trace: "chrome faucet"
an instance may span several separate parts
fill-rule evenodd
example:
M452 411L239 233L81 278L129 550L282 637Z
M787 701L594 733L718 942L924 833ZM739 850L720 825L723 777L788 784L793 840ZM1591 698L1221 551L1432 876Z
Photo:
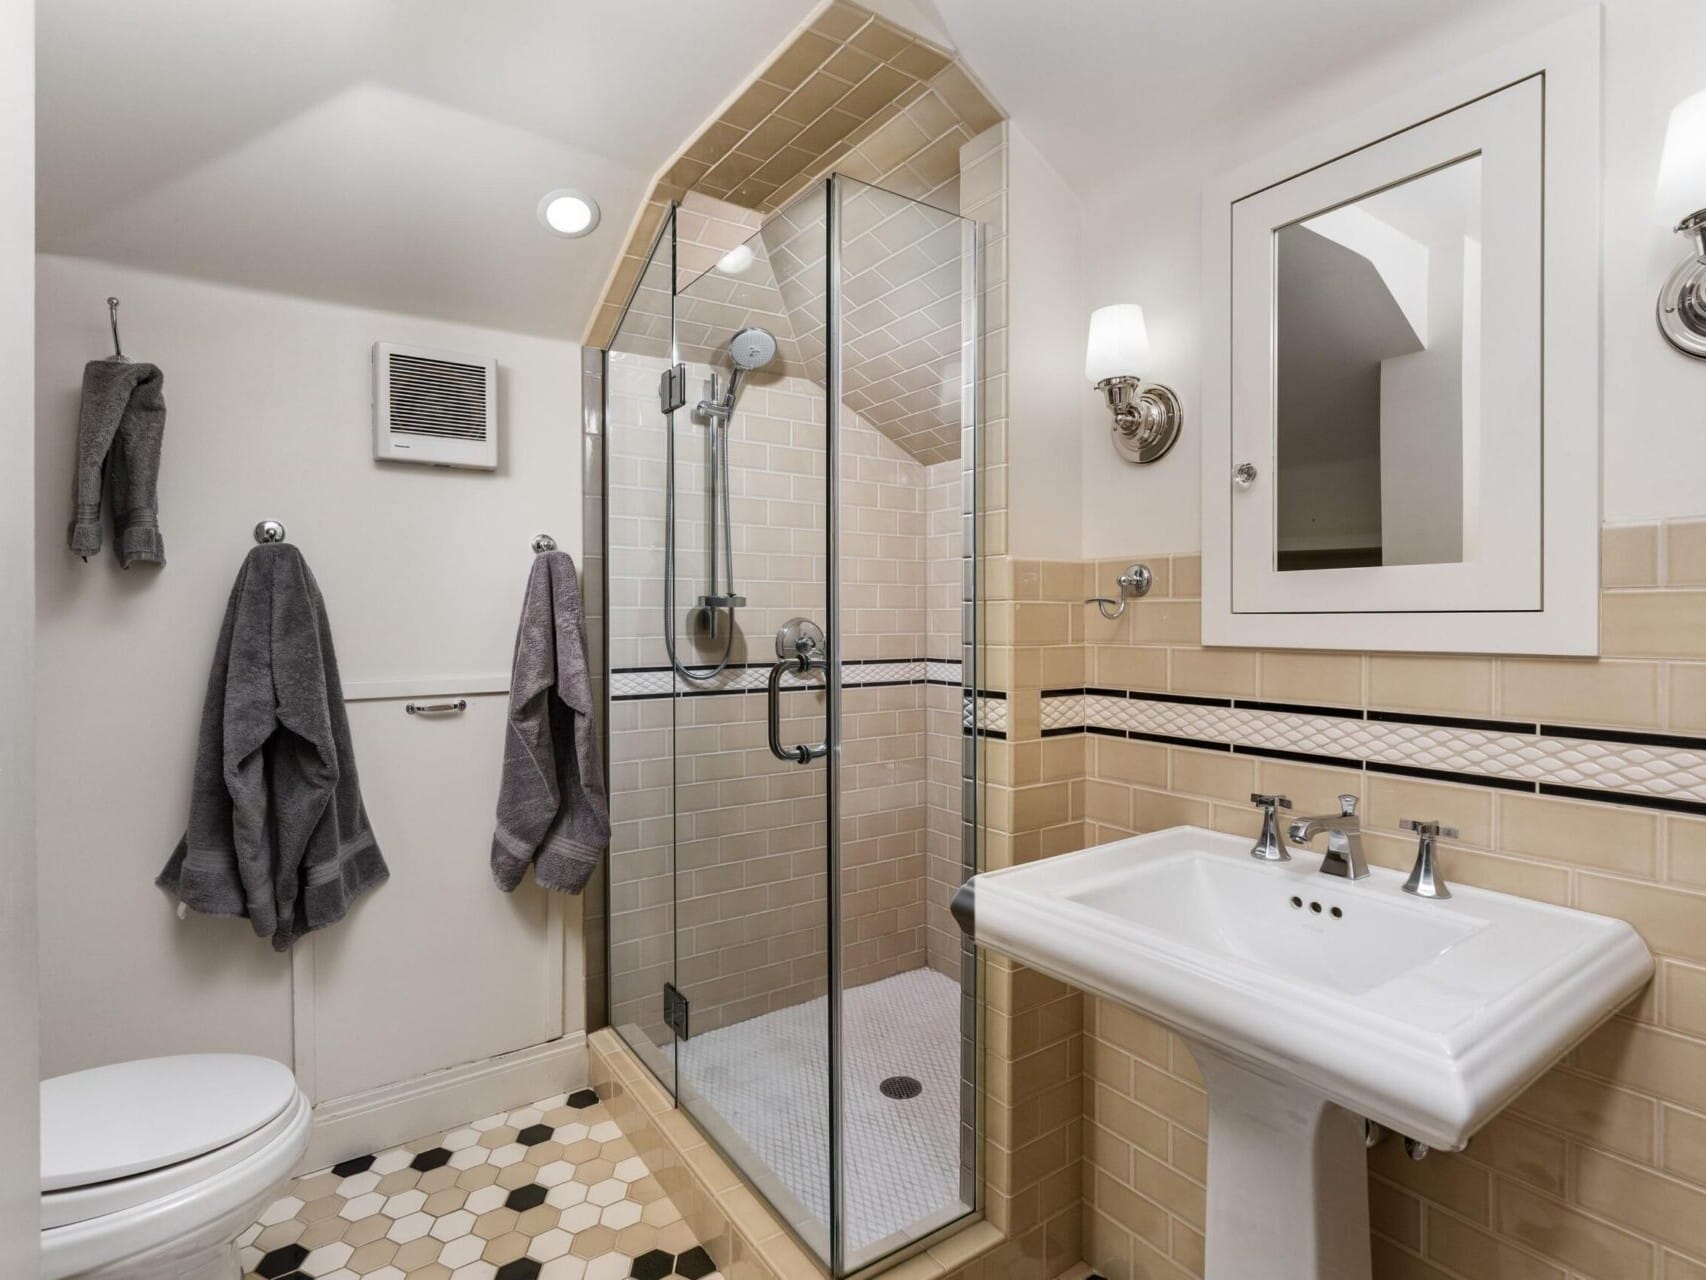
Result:
M1328 837L1326 853L1320 869L1321 873L1355 880L1367 877L1369 872L1363 853L1359 818L1355 815L1358 799L1355 795L1343 794L1338 797L1341 811L1337 814L1311 816L1293 820L1289 826L1289 837L1293 842L1306 843L1324 831Z

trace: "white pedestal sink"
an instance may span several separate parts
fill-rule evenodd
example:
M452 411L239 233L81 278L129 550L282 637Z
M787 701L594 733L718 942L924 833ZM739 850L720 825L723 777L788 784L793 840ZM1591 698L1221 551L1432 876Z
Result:
M1421 900L1401 892L1404 876L1378 867L1360 882L1320 875L1320 856L1295 847L1287 864L1250 859L1249 840L1184 826L972 878L955 899L955 914L979 944L1169 1025L1190 1043L1209 1092L1207 1280L1368 1280L1370 1273L1363 1117L1438 1149L1454 1150L1649 980L1653 962L1639 936L1623 921L1454 884L1449 900Z

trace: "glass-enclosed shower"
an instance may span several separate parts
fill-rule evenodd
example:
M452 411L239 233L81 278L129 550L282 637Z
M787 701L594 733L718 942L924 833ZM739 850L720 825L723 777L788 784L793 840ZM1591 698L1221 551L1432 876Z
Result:
M697 275L688 267L707 258L691 211L671 209L600 368L602 421L588 470L588 505L602 533L601 605L613 840L607 876L607 1021L834 1274L848 1274L975 1209L978 1106L975 970L947 906L974 866L978 792L976 515L979 294L975 223L901 195L839 177L814 185Z

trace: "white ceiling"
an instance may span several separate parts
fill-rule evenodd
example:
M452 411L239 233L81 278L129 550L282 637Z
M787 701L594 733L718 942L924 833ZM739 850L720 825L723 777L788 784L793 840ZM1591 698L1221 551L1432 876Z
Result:
M1227 125L1295 99L1387 50L1459 23L1484 22L1497 11L1537 8L1548 0L1166 0L1077 0L1050 9L1033 0L917 0L935 7L964 58L1026 135L1082 199L1144 180L1143 160L1178 154L1215 139Z
M740 0L738 22L726 7L689 0L480 0L57 0L38 6L39 238L42 251L80 255L253 287L528 332L573 337L581 332L652 174L809 13L812 0ZM604 223L581 241L546 234L534 213L541 194L559 185L584 189L603 204Z
M43 250L474 324L569 337L580 334L650 177L812 10L812 0L629 0L59 0L39 5L39 237ZM1253 112L1287 100L1397 44L1478 15L1560 0L1081 0L1051 12L1033 0L866 0L874 8L953 46L1082 198L1144 177L1143 159L1187 147ZM548 236L534 213L544 191L566 185L589 191L604 205L604 223L584 241Z

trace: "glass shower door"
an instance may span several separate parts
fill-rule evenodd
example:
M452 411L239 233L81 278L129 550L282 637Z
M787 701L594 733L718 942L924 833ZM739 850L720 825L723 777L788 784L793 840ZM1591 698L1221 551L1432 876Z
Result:
M976 861L976 367L979 289L974 224L949 211L838 175L730 237L731 207L671 211L605 359L605 474L613 825L609 928L610 1020L706 1135L835 1275L847 1275L972 1211L976 1202L977 1103L975 967L947 906Z
M678 703L676 904L679 989L688 1005L688 1031L677 1047L677 1098L819 1257L830 1257L832 1209L830 1142L831 806L834 652L830 586L829 421L824 385L828 234L825 189L819 185L765 222L707 270L680 283L676 300L677 348L687 373L688 405L675 415L679 459L675 624L686 648L680 655L702 674L728 655L724 672L694 680Z
M667 1089L676 1085L676 1037L664 994L675 989L678 684L671 668L661 620L664 599L666 488L670 423L659 388L676 364L674 327L675 217L673 209L665 217L605 359L605 504L609 774L612 837L608 863L607 1020Z

